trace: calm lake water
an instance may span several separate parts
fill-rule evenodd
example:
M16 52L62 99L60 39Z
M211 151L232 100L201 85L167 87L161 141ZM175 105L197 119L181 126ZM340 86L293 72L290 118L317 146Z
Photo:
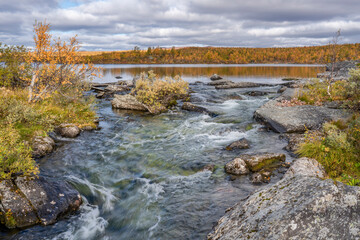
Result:
M138 239L204 239L225 210L266 184L255 185L250 182L249 176L231 177L224 172L223 165L241 153L278 152L287 154L287 162L293 159L282 149L286 144L276 133L264 131L252 118L253 112L271 98L277 96L278 86L244 89L217 90L213 87L202 84L190 85L193 92L191 96L193 104L205 107L219 115L213 118L204 114L183 111L178 107L168 112L157 116L127 111L115 111L108 100L99 100L97 106L101 129L93 132L84 132L77 138L59 146L55 152L39 161L42 175L62 179L71 183L82 195L85 201L78 213L63 219L51 226L36 226L31 228L0 233L0 239L24 239L28 240L51 239L101 239L105 240ZM201 81L206 82L213 72L233 81L245 81L279 83L283 77L315 77L316 73L324 70L322 66L286 65L248 65L244 66L204 65L147 66L131 65L106 65L104 69L104 78L97 80L105 82L117 81L114 77L120 75L126 80L137 76L140 72L152 69L161 76L178 74L190 82ZM251 149L231 152L224 150L227 145L243 137L247 138L251 144ZM246 91L263 90L268 95L257 97L247 96ZM279 180L283 174L284 169L275 170L270 185ZM215 166L215 172L201 171L203 167L210 164Z

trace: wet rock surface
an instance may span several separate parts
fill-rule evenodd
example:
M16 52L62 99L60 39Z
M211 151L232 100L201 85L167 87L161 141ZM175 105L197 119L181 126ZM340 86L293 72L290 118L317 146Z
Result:
M80 133L81 132L80 128L73 124L61 124L55 129L56 133L62 136L63 137L69 138L73 138L77 137Z
M249 168L250 170L254 172L259 171L265 168L271 167L275 164L282 162L284 162L286 158L285 154L273 153L260 153L262 154L258 154L250 155L245 154L238 156L238 157L244 160Z
M148 110L145 105L139 102L134 96L128 94L126 95L115 95L114 99L111 102L113 108L120 109L130 110L143 111L148 111Z
M244 138L241 139L232 143L226 147L226 150L231 151L231 150L242 149L246 149L250 148L250 144L248 140Z
M31 226L39 223L43 225L54 224L58 218L67 213L75 211L80 207L82 200L80 194L65 182L52 180L42 177L33 177L29 178L25 177L19 177L13 180L4 180L0 182L0 220L7 228L26 227Z
M237 82L235 83L229 83L221 85L216 85L215 88L218 89L224 89L241 88L251 88L265 86L272 86L268 84L263 84L251 82Z
M271 186L267 186L251 195L230 209L218 222L211 233L208 234L207 239L211 240L230 239L358 239L360 236L360 200L360 188L345 185L339 182L335 182L329 179L325 180L318 178L319 174L324 174L319 164L315 160L303 159L298 159L288 171L282 180Z
M55 146L55 143L53 139L48 136L37 136L33 138L32 143L32 151L33 149L32 155L37 158L39 158L45 156L45 155L50 153L54 150Z
M213 80L218 80L222 79L222 77L216 74L213 74L210 78L210 80L215 81Z
M193 112L197 112L207 114L212 117L216 117L218 115L214 113L203 107L197 106L191 103L187 102L186 102L182 105L181 109Z
M242 158L235 158L235 159L231 161L225 165L225 171L228 173L235 175L242 175L247 174L250 172L245 162Z

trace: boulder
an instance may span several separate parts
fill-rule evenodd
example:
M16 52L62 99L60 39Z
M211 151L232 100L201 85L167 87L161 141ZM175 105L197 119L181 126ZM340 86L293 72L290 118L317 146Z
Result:
M256 184L261 183L266 183L270 182L270 177L272 173L269 171L263 171L261 172L256 172L251 175L251 179L250 179L252 183Z
M242 158L235 158L235 159L229 162L225 165L225 171L228 173L235 175L242 175L247 174L250 172L245 162Z
M268 84L264 84L249 82L238 82L236 83L232 83L220 85L216 85L215 88L218 89L224 89L241 88L251 88L265 86L272 86Z
M218 115L216 114L211 112L205 108L203 107L197 106L193 104L188 102L184 102L181 108L184 110L196 112L203 113L207 114L212 117L216 117Z
M147 107L143 104L138 101L135 97L129 94L125 95L115 95L113 100L111 102L113 108L129 110L144 111L148 111Z
M360 188L346 185L334 181L330 179L326 180L319 179L316 175L317 171L316 169L319 165L311 163L307 160L298 160L293 163L298 166L294 173L288 174L280 181L273 185L268 185L248 197L227 211L227 212L218 222L211 233L207 236L207 240L244 239L277 239L281 240L290 239L360 239ZM309 171L305 169L314 168Z
M69 138L73 138L77 137L80 133L81 131L79 127L78 127L74 124L62 124L55 129L56 133L60 134L63 137Z
M285 154L275 153L259 153L261 154L256 154L252 155L244 154L237 157L243 159L251 171L255 172L267 168L274 166L274 164L278 165L279 162L284 162L286 158Z
M210 80L215 81L213 80L218 80L222 79L222 77L216 74L213 74L210 78Z
M31 226L40 223L46 225L55 223L57 219L67 213L76 211L82 203L82 199L79 193L66 183L61 181L50 180L43 177L19 177L14 180L2 180L0 183L0 220L7 228L18 228Z
M286 89L287 91L287 87L286 86L282 86L277 92L278 93L283 93Z
M232 143L226 147L226 150L230 151L236 149L246 149L250 148L250 145L247 139L243 138L239 140Z
M2 180L0 183L0 219L1 223L5 225L7 228L26 227L34 225L40 222L38 218L36 213L28 200L23 196L22 192L18 190L17 186L14 184L12 180Z
M33 149L32 155L35 157L39 158L44 156L50 153L54 150L55 146L55 143L53 139L48 136L37 136L33 138L32 143L32 151Z
M269 127L276 132L283 133L300 133L304 132L309 129L311 130L320 128L324 122L335 120L346 119L349 115L344 110L338 109L332 109L322 106L305 105L301 105L286 107L282 107L278 101L274 100L271 100L265 104L261 107L255 111L254 116L255 120L261 122Z
M134 87L134 81L132 80L120 80L122 81L118 81L117 84L123 86L130 87L128 88Z

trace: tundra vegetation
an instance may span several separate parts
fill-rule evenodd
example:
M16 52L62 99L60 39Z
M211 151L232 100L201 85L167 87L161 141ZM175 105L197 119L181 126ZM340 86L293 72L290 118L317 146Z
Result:
M327 81L315 80L305 85L302 90L298 98L302 102L308 104L322 105L327 102L333 102L342 107L353 111L352 117L346 121L341 121L329 122L323 125L322 129L313 132L308 131L305 135L305 141L301 143L297 152L299 155L314 158L320 162L326 169L330 177L341 181L351 185L360 185L360 115L359 111L360 107L360 69L351 69L349 80L334 81L329 89Z
M180 76L175 76L174 78L166 77L162 79L152 71L150 71L146 74L145 72L141 73L139 78L136 81L135 87L132 91L132 93L136 98L140 102L146 105L150 112L154 114L157 114L167 110L168 108L177 104L177 99L185 99L188 95L188 89L189 87L187 82L180 78Z
M22 46L14 46L0 45L1 61L4 62L0 66L0 178L4 179L19 175L28 175L37 174L39 170L32 156L31 141L36 136L44 136L61 123L72 123L82 127L90 125L94 126L95 113L93 109L93 98L83 96L83 91L87 88L85 80L97 74L97 69L90 64L78 65L79 59L77 52L80 46L76 36L67 41L63 41L59 38L53 38L50 33L50 25L38 21L34 26L34 37L35 47L32 51Z

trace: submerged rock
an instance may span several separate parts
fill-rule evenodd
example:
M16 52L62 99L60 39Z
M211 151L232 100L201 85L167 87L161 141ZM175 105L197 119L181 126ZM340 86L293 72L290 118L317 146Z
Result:
M25 177L19 177L14 180L2 180L0 183L0 220L7 228L26 227L40 223L43 225L47 225L55 223L58 218L67 213L72 212L78 209L82 202L80 194L66 183L61 181L56 181L44 178L45 177L33 177L29 178Z
M268 92L258 91L248 91L250 92L246 92L245 94L251 96L263 96L268 95Z
M345 239L356 239L360 238L360 192L360 188L345 185L339 182L335 182L332 180L322 180L317 177L317 171L322 171L319 164L314 164L314 160L308 160L300 159L294 162L293 166L297 166L293 172L290 168L283 179L274 185L265 187L253 194L243 201L231 208L218 222L211 233L207 236L207 240L244 239Z
M242 158L235 158L235 159L229 162L225 165L225 171L228 173L236 175L242 175L247 174L250 172L245 162Z
M53 139L48 136L37 136L33 138L32 143L32 151L33 149L32 155L35 157L39 158L44 156L50 153L54 150L55 146L55 143Z
M250 145L247 139L243 138L239 140L232 143L226 147L226 150L231 151L231 150L240 149L246 149L250 148Z
M113 108L129 110L144 111L148 111L147 107L143 104L138 101L135 97L129 94L125 95L115 95L114 99L111 102Z
M254 118L258 121L262 122L273 130L280 133L300 133L304 132L308 129L317 129L321 127L324 122L343 119L349 115L343 110L339 109L331 109L326 107L320 106L306 105L302 105L287 107L282 107L278 101L274 100L271 100L265 104L257 110L256 110L254 114Z
M203 113L207 114L212 117L216 117L218 115L214 113L209 111L209 110L203 107L197 106L193 104L188 102L184 102L181 108L184 110L196 112Z
M210 80L215 81L213 80L218 80L222 79L222 77L216 74L213 74L210 78Z
M62 124L56 128L55 131L63 137L69 138L73 138L77 137L80 133L81 131L79 127L78 127L74 124Z

